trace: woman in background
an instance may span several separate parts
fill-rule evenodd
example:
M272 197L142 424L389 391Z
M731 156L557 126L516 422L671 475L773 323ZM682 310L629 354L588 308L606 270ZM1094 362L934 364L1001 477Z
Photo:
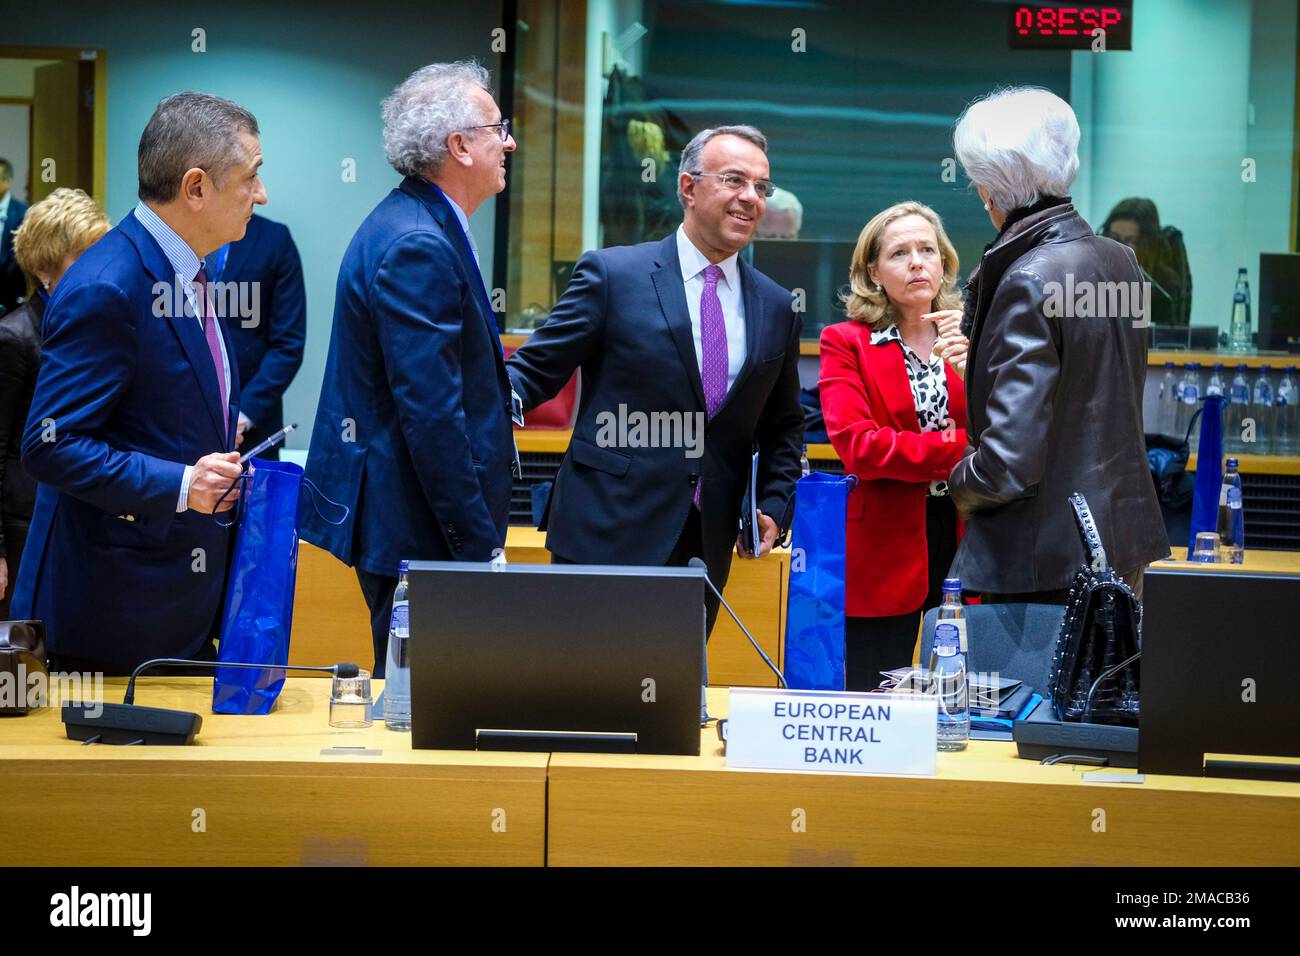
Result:
M936 212L921 203L903 202L878 213L861 232L850 268L850 292L844 299L849 321L826 327L821 336L820 392L829 438L846 470L860 479L848 503L846 590L846 690L866 690L880 685L880 671L910 664L923 611L940 603L942 583L956 551L961 528L944 481L965 450L965 397L960 374L934 354L940 323L959 324L961 300L955 289L959 260Z
M1158 210L1154 202L1148 198L1133 197L1122 200L1112 209L1098 234L1125 244L1134 250L1141 268L1153 285L1150 322L1157 325L1187 326L1190 322L1192 282L1186 249L1181 232L1173 226L1161 227Z
M34 506L36 486L21 464L22 439L40 364L41 332L44 311L60 279L83 252L110 229L109 221L94 200L81 189L59 188L43 200L32 205L14 236L15 257L27 278L27 299L20 307L0 318L0 620L9 620L10 583L17 580L19 564Z

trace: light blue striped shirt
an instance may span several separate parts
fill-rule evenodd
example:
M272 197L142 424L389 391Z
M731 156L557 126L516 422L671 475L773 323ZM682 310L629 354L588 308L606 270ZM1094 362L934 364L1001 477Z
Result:
M172 267L182 288L193 315L202 330L203 321L197 306L197 298L193 284L200 268L204 264L184 240L141 200L134 209L134 215L140 223L158 243ZM178 500L177 513L188 509L187 499L194 466L186 465ZM218 339L221 352L226 395L229 395L231 382L229 358L223 336L219 334Z

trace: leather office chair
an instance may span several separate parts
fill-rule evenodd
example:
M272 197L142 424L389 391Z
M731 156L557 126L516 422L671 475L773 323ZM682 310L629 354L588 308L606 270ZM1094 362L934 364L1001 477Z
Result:
M1045 694L1053 655L1065 609L1060 605L1036 604L989 604L965 606L968 640L968 667L973 672L996 672L1005 678L1020 680L1038 693ZM938 608L928 610L923 619L919 662L922 667L928 666L938 613Z
M525 429L544 429L559 430L572 428L577 415L580 393L580 376L576 371L555 397L537 406L525 416ZM503 346L504 355L508 359L517 348L513 346Z

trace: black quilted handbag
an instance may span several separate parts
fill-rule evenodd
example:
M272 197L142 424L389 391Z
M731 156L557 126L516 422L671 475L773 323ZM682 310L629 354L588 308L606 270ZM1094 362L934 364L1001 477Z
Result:
M1070 497L1089 563L1079 571L1069 593L1067 606L1052 663L1049 690L1056 718L1063 721L1137 726L1139 710L1139 669L1141 622L1141 607L1132 590L1109 567L1104 549L1086 500L1078 491Z

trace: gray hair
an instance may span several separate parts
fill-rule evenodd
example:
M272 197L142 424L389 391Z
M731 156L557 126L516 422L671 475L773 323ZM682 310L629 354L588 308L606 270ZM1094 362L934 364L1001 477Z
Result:
M1079 170L1078 146L1081 132L1073 108L1058 96L1041 87L1016 87L997 90L968 104L954 127L953 142L955 153L970 180L986 190L993 206L1005 212L1031 205L1046 196L1066 196Z
M726 135L736 136L755 144L766 154L768 143L767 138L759 129L750 125L726 125L701 130L688 143L682 152L678 173L688 173L695 176L703 171L700 158L704 146L715 137ZM678 197L683 209L686 208L679 177L678 188Z
M192 168L202 168L220 187L220 180L230 168L246 159L236 133L260 134L257 120L249 111L228 100L204 93L183 92L161 99L142 133L138 149L138 195L141 200L162 203L170 202L178 195L183 175Z
M384 147L387 160L400 173L407 176L435 175L448 155L447 139L451 134L479 124L484 119L467 95L467 88L476 86L489 91L490 73L474 59L455 62L430 64L416 71L398 86L382 105Z

